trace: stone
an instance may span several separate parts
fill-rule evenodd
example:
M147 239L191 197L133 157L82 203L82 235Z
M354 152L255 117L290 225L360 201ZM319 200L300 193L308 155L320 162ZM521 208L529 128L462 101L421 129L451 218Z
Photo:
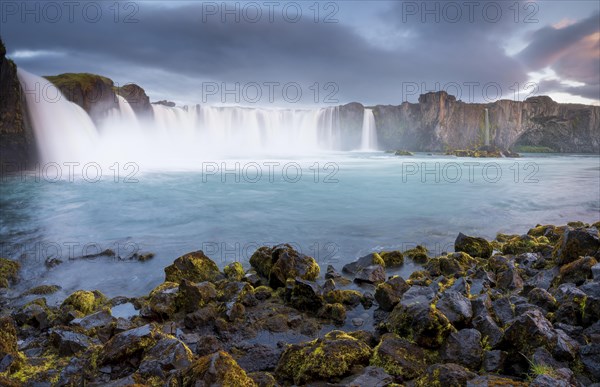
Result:
M596 259L592 257L587 256L575 260L561 267L558 279L557 280L559 284L566 283L573 283L576 285L581 285L588 279L592 279L592 272L591 268L598 263Z
M436 304L436 308L442 312L455 327L466 326L471 320L473 316L473 312L470 300L458 292L450 290L446 290L441 296Z
M422 386L464 386L468 380L478 376L476 374L458 364L450 363L443 364L435 364L428 367L424 376L423 376L417 380L417 385Z
M438 348L443 344L446 338L454 329L451 323L440 311L428 304L414 304L410 306L403 305L401 301L390 314L386 322L388 330L397 334L402 337L410 338L419 345L426 348Z
M473 327L479 331L482 335L482 341L486 343L490 348L495 348L502 340L503 336L503 332L498 326L491 316L487 315L480 315L475 318L472 323Z
M582 256L594 256L600 248L600 237L596 228L575 228L567 227L557 244L554 253L554 258L558 265L562 265L570 263L578 259Z
M506 359L508 354L506 352L499 350L493 350L484 352L482 366L485 371L491 373L502 373Z
M360 373L352 375L340 381L340 384L346 386L361 386L380 387L384 387L389 385L395 380L392 376L385 372L384 368L372 366L368 366L363 369Z
M199 358L183 371L179 379L182 387L209 386L228 386L253 387L257 385L227 352L221 351Z
M404 257L401 251L383 251L378 254L383 260L385 263L385 267L395 267L403 265L404 261Z
M211 302L217 300L218 296L217 289L213 283L206 281L204 282L194 283L186 279L182 279L178 289L176 301L177 305L186 313L191 313L206 306Z
M365 268L370 266L375 265L385 266L385 262L378 253L371 253L360 258L355 261L350 263L343 266L342 271L345 273L355 275Z
M177 310L177 300L179 288L179 284L174 282L164 282L156 287L150 292L148 302L148 308L151 314L152 315L161 318L167 318L173 315Z
M229 280L234 281L241 281L245 276L245 272L241 263L239 262L232 262L232 263L226 266L225 266L223 271L225 275Z
M375 291L374 297L382 310L391 311L400 301L404 294L410 287L402 277L398 276L394 276L385 282L378 285Z
M181 283L184 278L192 282L217 281L223 278L215 262L205 255L203 251L199 250L200 251L191 252L177 258L173 263L165 268L165 282L170 282Z
M371 350L368 345L361 341L356 339L341 331L331 331L323 338L304 343L289 345L282 355L275 371L279 378L292 381L296 384L304 384L317 380L329 380L333 378L339 378L347 375L354 366L361 365L367 365L371 354Z
M504 333L504 340L510 350L517 350L526 355L530 354L538 347L542 346L550 349L556 343L557 335L552 325L538 310L526 311L523 315L516 317Z
M585 368L592 376L598 380L600 380L600 343L593 343L581 346L579 350L579 355L582 362Z
M303 280L299 277L295 279L291 292L291 295L289 303L296 309L306 311L316 311L324 305L323 295L322 297L320 286L315 282Z
M385 334L381 339L380 343L376 346L371 361L371 365L381 367L390 375L398 376L404 379L412 379L417 377L425 371L427 365L425 361L425 353L420 347L403 338L401 338L393 334Z
M547 290L540 288L534 288L529 292L528 297L530 302L535 305L539 306L547 312L552 312L556 310L558 305L556 300Z
M143 326L136 328L117 334L106 343L102 349L99 356L100 364L104 365L117 363L123 360L142 355L148 348L156 344L162 334L152 325L148 324Z
M65 311L75 311L80 313L83 315L87 315L99 309L100 306L104 305L107 301L106 297L100 292L96 290L91 291L77 290L65 299L61 305L61 309Z
M474 329L465 329L451 333L441 350L441 357L446 362L454 363L462 365L472 370L478 370L481 364L483 356L483 351L481 344L482 336L480 332Z
M469 236L459 233L455 241L455 252L464 252L468 254L473 257L478 257L487 259L492 256L493 249L491 245L488 241L483 238Z
M158 340L154 346L148 348L138 368L138 372L146 377L155 376L165 379L170 374L174 371L182 370L188 367L192 363L193 355L189 348L181 341L173 337L165 337Z
M87 349L92 345L92 340L88 336L63 329L54 329L50 331L50 340L57 349L60 356L72 356L78 354L78 353Z

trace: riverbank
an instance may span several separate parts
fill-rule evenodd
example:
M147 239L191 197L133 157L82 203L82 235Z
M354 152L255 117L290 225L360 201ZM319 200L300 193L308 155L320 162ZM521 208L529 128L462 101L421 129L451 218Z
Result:
M259 248L250 259L251 270L245 271L240 263L232 263L222 270L200 250L183 255L164 269L165 281L145 296L135 298L117 297L109 299L98 291L76 291L57 307L47 305L43 295L57 291L52 285L32 288L16 300L8 300L1 294L0 385L31 385L36 382L49 385L185 385L265 386L284 385L340 385L381 386L399 384L419 386L504 384L546 386L589 385L600 380L600 244L597 224L575 222L565 226L535 226L525 235L498 234L494 241L459 234L454 245L455 252L433 257L423 248L373 253L342 267L320 267L312 257L301 254L288 245ZM3 259L0 263L0 287L14 286L19 280L18 263ZM410 266L412 274L403 276L390 275Z

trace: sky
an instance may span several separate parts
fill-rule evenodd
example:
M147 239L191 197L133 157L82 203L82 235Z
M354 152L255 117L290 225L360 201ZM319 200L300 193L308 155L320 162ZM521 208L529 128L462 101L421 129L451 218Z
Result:
M0 34L10 56L19 67L38 75L53 75L68 72L90 72L110 77L117 85L135 83L143 87L153 101L166 99L181 104L202 103L220 105L336 105L356 101L367 105L417 102L419 94L442 89L466 102L493 102L499 99L523 100L532 95L548 95L558 102L600 104L600 1L515 1L479 1L252 1L248 2L154 1L62 1L38 2L4 1L0 3Z

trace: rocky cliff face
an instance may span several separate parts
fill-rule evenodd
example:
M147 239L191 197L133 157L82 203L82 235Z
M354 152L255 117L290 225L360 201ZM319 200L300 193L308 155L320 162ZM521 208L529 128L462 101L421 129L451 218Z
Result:
M491 144L507 150L522 145L547 147L559 152L571 152L596 153L600 151L600 107L574 104L560 104L545 96L528 98L525 102L502 100L488 104L471 104L458 101L454 97L444 92L421 94L418 104L404 103L398 106L388 106L378 105L374 109L380 147L387 149L408 149L418 151L443 151L449 149L468 149L483 145L485 121L485 109L489 109Z
M26 105L24 95L17 76L17 69L15 63L5 57L6 51L2 41L0 39L0 167L0 173L22 168L26 167L35 161L35 145L33 135L27 119Z
M149 97L146 94L144 90L139 86L135 84L127 84L117 89L117 93L125 99L129 103L136 114L140 118L153 118L153 112Z

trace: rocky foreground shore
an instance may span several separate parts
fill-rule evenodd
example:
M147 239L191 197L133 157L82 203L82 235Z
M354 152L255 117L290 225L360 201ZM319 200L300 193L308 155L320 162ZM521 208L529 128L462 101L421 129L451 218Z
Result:
M494 241L458 234L454 252L431 258L425 248L373 253L343 267L339 272L329 265L324 274L314 259L283 245L259 248L250 259L251 269L247 271L237 262L220 269L202 250L186 254L165 268L165 281L144 297L132 299L118 297L110 300L97 291L75 291L58 307L49 306L42 296L17 307L0 298L0 386L122 386L129 385L170 386L275 386L280 385L345 386L588 386L600 382L600 222L590 225L577 222L564 226L538 225L525 235L499 234ZM0 287L11 287L19 278L19 263L0 258ZM387 275L410 261L419 268L407 278ZM28 290L21 298L55 292L58 287L44 286Z

